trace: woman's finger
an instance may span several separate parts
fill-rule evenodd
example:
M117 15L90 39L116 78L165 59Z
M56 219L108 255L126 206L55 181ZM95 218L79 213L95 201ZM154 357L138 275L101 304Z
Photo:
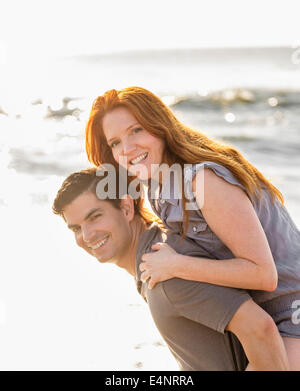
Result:
M149 280L148 285L148 289L153 289L157 282L152 276Z
M141 258L142 260L143 261L147 261L148 257L149 257L149 253L144 253L146 254L143 254Z
M152 245L152 249L157 250L159 250L164 244L165 243L158 242Z
M141 279L144 284L151 276L148 272L144 271L141 275Z

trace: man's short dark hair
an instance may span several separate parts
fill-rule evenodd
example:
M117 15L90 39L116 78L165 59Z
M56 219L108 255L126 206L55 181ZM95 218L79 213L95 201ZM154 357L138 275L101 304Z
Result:
M97 167L91 167L71 174L64 180L53 202L52 209L54 213L64 218L63 212L67 205L71 204L77 197L86 192L91 192L96 195L96 190L98 183L106 176L97 176ZM140 197L134 200L135 214L141 216L146 222L151 223L155 221L161 224L160 220L150 211L144 207L144 200L141 195ZM121 199L123 194L119 194L119 172L117 172L116 179L116 198L108 198L104 200L111 203L116 209L120 209ZM133 178L127 175L123 179L127 181L128 187Z

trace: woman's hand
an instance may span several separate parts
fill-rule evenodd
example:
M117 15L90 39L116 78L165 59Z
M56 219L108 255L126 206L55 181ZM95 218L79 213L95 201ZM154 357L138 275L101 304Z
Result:
M155 285L156 283L170 279L175 277L174 273L176 264L176 258L177 252L166 243L159 243L159 242L153 245L152 244L152 249L157 251L151 253L147 253L142 256L142 261L139 267L141 272L141 280L145 283L149 278L148 287L151 290Z

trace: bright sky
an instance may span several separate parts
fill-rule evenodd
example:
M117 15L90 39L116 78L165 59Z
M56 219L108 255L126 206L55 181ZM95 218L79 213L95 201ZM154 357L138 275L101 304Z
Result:
M271 2L270 0L225 0L184 0L66 0L2 0L0 12L0 61L33 58L31 56L87 54L108 52L131 49L236 46L255 46L300 45L299 0L280 0Z

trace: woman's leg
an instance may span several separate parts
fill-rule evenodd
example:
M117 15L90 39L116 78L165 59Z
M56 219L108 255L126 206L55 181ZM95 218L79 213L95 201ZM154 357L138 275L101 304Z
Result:
M300 338L299 338L282 337L286 350L290 366L290 370L293 371L300 371Z
M271 316L264 311L261 307L256 304L253 300L249 299L240 306L227 325L225 329L235 334L241 343L249 361L253 366L254 370L267 371L280 371L289 370L289 363L284 344L277 327Z
M249 363L246 368L245 371L253 371L253 368L250 363Z
M300 371L300 338L299 338L282 337L284 343L288 358L289 363L290 371ZM248 364L246 371L253 371L251 364Z

